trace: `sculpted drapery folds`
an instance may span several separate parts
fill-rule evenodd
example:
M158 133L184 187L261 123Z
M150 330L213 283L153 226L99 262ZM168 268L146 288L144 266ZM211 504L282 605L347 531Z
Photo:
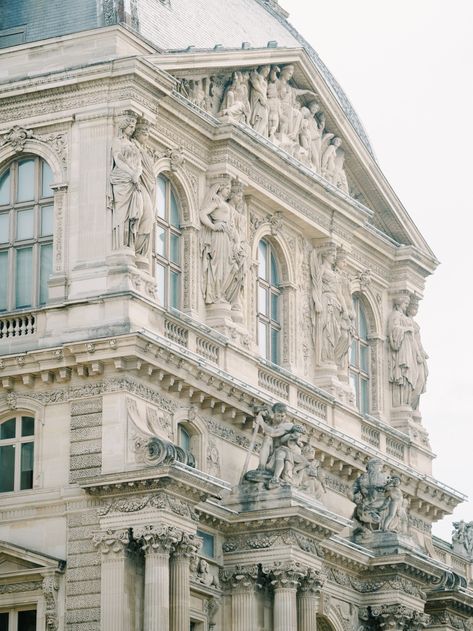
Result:
M131 111L126 111L119 118L117 135L112 142L112 169L110 177L113 199L113 249L128 247L134 251L137 264L145 268L149 267L150 240L153 227L156 184L153 155L148 146L149 124Z
M340 147L342 140L326 128L326 119L316 99L316 95L311 89L295 87L294 78L295 67L291 64L283 66L265 65L255 68L247 68L233 71L231 75L215 75L191 79L181 79L179 83L181 92L196 105L225 121L232 121L247 125L295 158L345 192L349 192L344 164L345 154Z
M428 356L423 348L420 337L420 330L418 325L412 317L417 313L417 302L414 297L413 301L407 294L401 294L393 300L393 309L388 320L388 334L391 354L389 369L389 380L392 385L393 406L410 406L414 411L418 411L420 395L425 391L428 373L427 360Z
M202 257L203 291L206 304L212 304L225 303L231 305L233 311L241 311L240 300L248 258L248 253L245 241L246 223L246 211L241 183L237 180L231 181L229 177L223 175L219 181L211 186L200 211L200 219L203 227L202 234Z
M354 314L351 295L350 280L345 271L346 254L341 250L337 253L337 249L334 243L328 243L312 250L310 257L310 266L312 285L312 328L317 367L329 363L334 364L342 370L346 370L348 366L348 353L352 337L354 325Z

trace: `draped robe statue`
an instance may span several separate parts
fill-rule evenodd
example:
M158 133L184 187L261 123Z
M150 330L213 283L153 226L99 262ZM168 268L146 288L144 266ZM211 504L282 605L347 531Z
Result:
M419 371L417 359L417 347L415 338L413 321L407 314L410 299L408 295L404 294L395 299L393 308L388 321L388 335L391 353L389 372L389 380L392 386L393 405L397 407L402 406L412 407L414 392L418 383Z

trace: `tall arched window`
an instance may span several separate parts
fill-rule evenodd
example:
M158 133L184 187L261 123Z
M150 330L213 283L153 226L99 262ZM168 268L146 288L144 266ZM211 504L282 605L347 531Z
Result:
M160 304L166 307L180 308L181 284L181 246L180 213L175 193L169 180L163 175L159 175L157 181L157 223L155 231L155 246L153 252L155 275L156 279L158 300Z
M350 380L356 395L356 404L361 414L365 414L369 412L369 380L370 376L369 365L369 349L367 320L363 306L359 297L354 296L353 301L355 313L355 329L350 354Z
M258 344L261 355L275 364L280 364L280 334L281 330L280 309L280 284L277 260L271 244L262 238L258 246Z
M12 162L0 175L0 312L16 309L36 307L46 304L48 297L48 280L52 270L53 230L54 222L53 209L52 172L48 164L39 157L31 156Z

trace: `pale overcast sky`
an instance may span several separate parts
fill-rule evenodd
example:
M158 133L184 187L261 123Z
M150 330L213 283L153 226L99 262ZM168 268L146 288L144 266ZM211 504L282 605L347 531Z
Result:
M473 384L471 364L473 353L472 330L473 312L473 196L471 192L473 164L473 3L469 0L453 0L448 4L441 0L333 0L326 2L303 0L279 0L290 13L289 21L308 39L344 89L365 127L382 170L441 262L435 274L429 278L418 318L424 345L430 356L428 391L420 401L424 424L430 434L432 449L438 455L433 465L433 476L473 498ZM473 504L470 500L455 510L454 519L473 520ZM434 533L450 541L452 519L448 517L434 527Z

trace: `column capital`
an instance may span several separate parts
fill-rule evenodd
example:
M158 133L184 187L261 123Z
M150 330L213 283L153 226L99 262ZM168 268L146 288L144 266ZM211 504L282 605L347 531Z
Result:
M181 538L182 534L179 530L171 526L159 524L157 525L149 525L143 526L134 530L134 535L141 545L141 549L147 554L170 553L174 545L178 543Z
M315 595L320 593L326 581L326 577L324 573L319 570L316 570L312 568L307 568L304 575L300 578L300 592L305 595Z
M221 580L225 587L234 591L252 592L256 587L259 575L258 565L256 564L246 566L240 565L229 568L224 568L221 574Z
M383 604L364 609L360 611L360 618L365 621L371 626L370 623L376 622L382 631L398 631L396 630L420 631L428 625L430 621L430 616L401 604Z
M117 555L126 551L130 543L130 536L129 529L118 529L116 530L110 529L103 531L95 532L93 536L93 544L104 554L113 553Z
M195 558L201 546L202 540L194 534L182 533L180 538L172 545L172 557L178 559L186 559L190 560Z
M263 572L269 575L270 583L275 590L282 589L287 589L296 590L306 573L306 569L300 562L292 561L284 561L276 562L270 566L266 567L263 567Z

